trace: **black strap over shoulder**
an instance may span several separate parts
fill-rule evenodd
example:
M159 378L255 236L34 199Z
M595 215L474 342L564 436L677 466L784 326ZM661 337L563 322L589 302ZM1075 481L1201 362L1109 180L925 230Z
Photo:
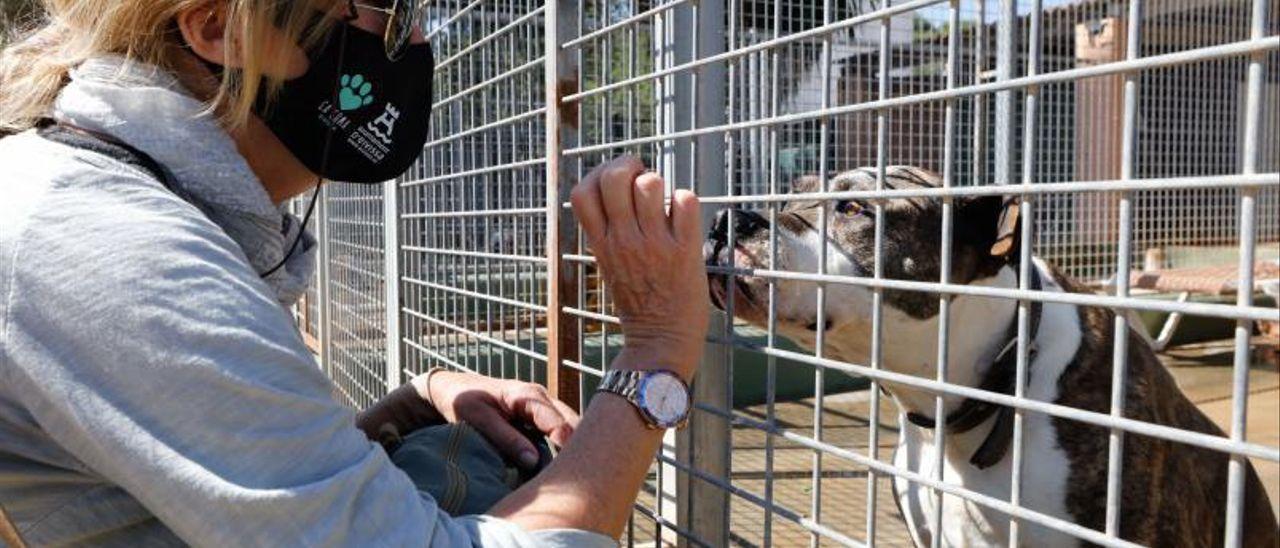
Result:
M147 154L111 136L47 119L37 125L37 133L40 137L54 142L100 154L124 163L148 173L168 189L174 191L168 175L162 166Z

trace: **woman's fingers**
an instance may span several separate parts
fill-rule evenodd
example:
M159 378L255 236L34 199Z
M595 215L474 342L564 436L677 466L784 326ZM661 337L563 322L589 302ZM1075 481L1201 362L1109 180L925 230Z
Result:
M636 179L644 170L643 164L636 158L629 156L622 156L601 167L599 186L608 222L608 232L611 237L615 236L624 239L640 237L640 227L637 221L632 188Z
M633 186L633 201L638 224L645 237L664 240L671 234L664 209L664 180L656 174L651 172L646 172L637 177Z
M551 398L551 403L565 420L569 427L568 429L562 428L548 437L558 446L563 446L567 444L571 436L578 426L580 419L580 415L567 405L558 399Z
M514 390L508 392L504 402L515 420L534 426L538 431L551 438L553 442L563 445L572 434L578 419L577 415L563 405L559 406L540 385L533 384L523 384Z
M685 246L691 246L701 252L703 237L700 204L698 197L690 190L678 189L673 196L670 216L672 229L675 239Z
M508 461L514 462L524 469L531 469L537 466L539 459L538 452L531 441L496 408L487 406L477 408L467 419L468 423L489 440Z
M601 197L599 182L599 170L597 169L572 190L570 198L575 213L590 244L595 247L604 239L607 232L608 224Z
M693 193L681 190L674 194L670 214L665 212L664 181L658 175L644 172L643 165L635 158L623 157L597 168L574 193L574 202L603 278L608 287L627 339L627 348L642 353L646 361L668 364L691 377L701 353L708 315L708 299L701 255L701 215L697 198Z

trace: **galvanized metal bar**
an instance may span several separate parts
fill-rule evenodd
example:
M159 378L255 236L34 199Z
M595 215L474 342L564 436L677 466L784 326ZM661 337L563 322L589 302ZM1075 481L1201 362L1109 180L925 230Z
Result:
M943 2L948 0L913 0L870 12L827 25L787 35L783 37L704 57L682 64L670 66L650 73L601 86L566 96L565 100L569 102L581 101L587 98L620 88L635 85L659 77L682 72L687 72L701 66L743 57L749 54L788 44L809 40L821 39L832 33L867 23L911 12L918 9Z
M1014 157L1013 158L1015 125L1013 88L1004 88L995 93L995 135L993 149L995 155L994 170L994 183L998 185L1008 185L1013 181ZM1018 23L1017 8L1017 0L999 0L999 7L996 32L996 83L1005 83L1014 79L1014 70L1016 50L1016 27Z
M426 41L430 41L441 31L452 26L463 17L484 2L486 0L474 0L461 8L435 28L428 31L425 36Z
M601 369L585 365L572 360L567 359L562 362L563 365L579 372L588 374L597 378L602 378L606 371Z
M815 317L816 323L814 353L821 358L826 354L827 293L825 284L819 283L815 289ZM814 452L812 456L810 487L810 514L815 522L822 523L822 486L823 452ZM822 38L819 62L821 74L820 108L825 109L831 107L831 48L831 34L824 34ZM813 438L822 440L824 429L825 391L825 369L815 367L814 375ZM827 191L830 177L828 171L829 119L819 119L818 136L818 178L820 191ZM826 274L828 258L828 209L825 205L818 210L818 231L820 245L818 249L817 274ZM887 35L882 35L881 66L882 90L884 86L885 63L887 58ZM832 6L831 0L823 0L822 10L824 26L831 24ZM881 123L878 130L883 146L887 129L885 119L888 114L882 110L879 114ZM817 548L819 541L817 535L810 535L810 547ZM882 28L887 28L889 19L881 20Z
M936 382L947 383L949 361L948 357L951 320L950 309L951 299L949 295L938 294L938 327L935 372ZM933 430L932 467L939 482L945 482L946 432L947 402L943 394L936 394L934 403L933 418L939 426ZM950 284L952 263L953 215L953 201L945 197L942 202L940 245L939 284ZM935 510L932 514L929 527L932 532L930 543L933 548L942 547L944 537L943 533L943 492L935 489L931 491ZM950 161L953 118L952 101L945 101L945 137L942 188L952 187ZM881 31L882 44L880 74L881 98L887 98L887 43L889 35L888 20L882 22ZM947 88L954 88L954 53L956 26L949 31L947 65ZM882 134L878 143L877 160L877 190L883 190L885 138ZM881 239L883 203L877 202L876 223L877 232L876 253L880 254L884 243ZM881 258L876 257L876 278L881 277ZM953 16L957 10L953 1L950 10Z
M385 294L385 371L387 392L394 390L401 384L401 365L400 342L402 335L400 316L401 301L400 296L400 280L399 195L398 181L390 180L383 184L383 208L382 212L383 230L383 248L384 270L382 276Z
M1017 194L1040 195L1072 193L1227 188L1280 188L1280 173L1272 173L1120 180L1116 179L1070 182L1052 182L1033 180L1030 186L1013 189L995 185L942 188L921 188L851 191L813 192L704 197L701 201L711 204L768 203L827 200L855 200L882 201L921 197L931 198L988 196Z
M330 303L330 268L331 262L329 248L329 238L327 195L328 185L321 184L314 192L319 193L315 206L316 232L318 248L317 290L319 317L319 326L320 366L326 375L332 376L332 354L331 350L332 334Z
M642 21L652 18L657 15L696 0L672 0L665 3L655 5L647 10L624 18L595 30L583 34L561 45L562 49L578 48L591 41L625 28L632 28Z
M547 360L546 356L531 350L514 345L506 341L487 335L478 332L412 309L406 309L406 314L417 318L472 340L496 346L538 361ZM474 371L474 368L469 367L465 369Z
M894 108L986 93L1023 88L1033 85L1045 85L1142 70L1147 70L1280 50L1280 37L1269 37L1228 43L1214 46L1145 57L1130 61L1122 61L1045 73L1032 77L1024 77L939 91L922 93L810 111L681 132L664 133L658 135L615 142L608 145L595 145L564 149L564 155L578 155L610 148L628 147L665 140L690 137L701 134L735 131L781 124L791 124L807 120Z
M545 107L538 107L524 112L467 129L449 133L424 143L424 148L429 150L434 147L475 135L476 134L500 128L513 128L516 124L533 120L540 117L545 119L546 113Z
M536 264L544 264L548 263L548 258L540 256L532 256L459 250L446 248L435 248L410 245L405 244L401 248L402 251L419 253L488 259Z
M1024 106L1022 165L1022 189L1028 188L1035 178L1038 131L1037 104L1040 89L1037 85L1025 89ZM1019 290L1030 290L1031 269L1039 267L1032 262L1035 219L1033 195L1021 194L1017 213L1020 220L1018 279ZM1025 398L1031 349L1038 334L1030 331L1030 302L1021 299L1017 304L1017 334L1014 397ZM1022 477L1024 456L1024 438L1025 410L1014 409L1010 497L1010 504L1020 507L1022 500ZM1041 40L1042 10L1041 0L1032 0L1029 18L1026 69L1028 76L1035 76L1040 70L1042 44ZM1015 518L1011 518L1009 526L1009 547L1021 545L1021 523Z
M405 275L402 279L405 284L429 288L439 291L500 304L506 305L546 314L548 308L545 306L489 294L424 280Z
M829 368L850 374L877 378L882 382L892 382L926 391L979 400L1002 406L1017 408L1107 428L1118 428L1130 433L1162 439L1222 452L1280 462L1280 448L1245 442L1239 442L1222 437L1122 417L1118 418L1105 414L1027 398L1019 399L1009 395L948 383L939 383L935 380L884 370L874 370L867 366L844 362L776 348L770 348L747 341L736 339L732 341L712 341L721 343L730 342L739 347L810 365Z
M1108 450L1108 469L1105 530L1109 536L1120 535L1120 526L1124 447L1124 431L1113 428L1109 431ZM1110 413L1114 418L1123 416L1127 387L1128 351L1130 332L1127 315L1115 313L1114 318ZM1125 180L1133 178L1137 135L1139 73L1126 73L1124 83L1124 96L1120 179ZM1117 233L1119 237L1117 268L1115 275L1115 294L1117 299L1126 299L1129 294L1130 262L1132 254L1133 229L1132 222L1133 211L1132 194L1125 192L1120 195ZM1129 0L1126 36L1126 61L1140 58L1140 34L1142 26L1142 0Z
M663 82L659 106L665 126L671 130L724 124L727 85L724 66L707 66L695 72L671 75ZM667 63L679 63L724 50L726 36L723 25L700 25L701 21L724 21L724 0L697 0L663 11L659 18ZM671 140L663 142L661 171L668 185L668 195L685 177L702 194L722 194L726 191L725 170L726 141L721 135L704 135L692 141ZM686 528L697 538L717 546L729 545L729 494L666 465L665 473L675 479L675 522ZM674 454L666 454L663 460L678 460L709 474L729 479L731 438L728 423L719 417L696 412L691 415L688 427L674 436ZM704 351L703 362L711 365L701 369L693 390L694 401L725 408L731 406L732 356L722 347L710 345ZM685 545L690 540L681 534L678 542ZM722 322L713 322L718 325L731 328Z
M634 509L645 517L652 520L664 530L669 530L683 539L687 543L691 543L696 546L711 548L716 548L699 538L691 531L670 520L663 516L661 512L656 509L651 509L637 504Z
M467 210L435 212L409 213L404 214L402 218L409 219L455 218L470 217L482 217L528 215L536 215L545 213L545 207L527 207L525 208L499 209Z
M659 456L659 461L729 494L736 496L748 502L761 506L765 504L764 499L751 491L723 480L691 466L682 461ZM781 505L774 504L769 507L774 512L816 536L819 536L833 540L844 546L860 547L869 545L857 541L829 527L823 525L818 521ZM717 409L715 414L724 415L723 411ZM815 453L823 451L815 449Z
M477 49L511 32L515 29L541 15L546 12L547 17L543 24L550 25L555 19L551 17L550 2L545 5L536 8L512 21L500 28L488 33L484 33L484 36L436 64L435 68L437 72L446 70L455 63ZM550 52L558 50L544 50L550 58Z
M973 154L972 152L971 185L980 185L984 183L984 177L987 158L986 147L986 120L985 109L987 97L983 95L972 95ZM977 22L974 29L974 64L972 85L980 85L986 62L986 4L988 0L975 0L977 7Z
M537 57L520 65L493 76L444 98L431 105L432 110L440 108L451 103L476 94L480 92L489 91L498 83L512 78L527 71L545 66L543 57Z
M405 181L401 186L408 187L448 181L455 181L462 178L508 171L519 168L536 167L542 166L545 161L543 157L530 159L501 164L487 166L441 175ZM462 160L456 160L460 165ZM548 116L552 115L548 112Z
M659 515L686 528L692 519L686 514L691 505L689 498L689 478L679 474L677 469L663 461L689 459L689 446L679 442L678 437L688 435L669 431L664 435L658 458L656 487L660 502L656 509ZM673 132L677 121L677 101L684 103L688 99L677 95L672 77L656 76L652 77L653 109L653 134L668 134ZM650 42L652 63L653 68L672 66L676 63L676 23L674 14L667 11L654 15ZM673 139L653 142L655 169L665 180L673 180L682 172L677 163L687 163L691 156L678 156L676 150L677 142ZM673 529L660 527L656 537L657 543L669 543L677 545L689 541ZM732 299L729 306L732 311Z
M765 478L763 538L764 546L768 548L773 545L775 443L774 436L766 433L764 472ZM772 356L766 356L766 423L776 428L777 416L776 402L777 392L777 358ZM779 133L777 126L769 126L769 194L781 194L780 177ZM773 48L770 52L769 116L777 116L780 111L780 56L778 48ZM767 325L766 343L771 347L777 345L777 310L778 290L776 281L770 280L768 284ZM777 267L778 242L778 231L770 229L768 245L768 266L772 269ZM778 39L782 34L782 2L773 2L772 39ZM770 226L778 226L778 209L776 203L770 203L768 209ZM730 162L726 169L732 174L735 166ZM730 77L730 85L736 87L736 80ZM736 22L736 14L730 14L731 20ZM730 101L730 112L736 106ZM735 48L737 44L730 44L729 48Z
M1041 292L994 288L984 286L957 284L943 284L893 279L880 279L829 274L822 275L799 272L717 266L707 266L708 272L785 280L795 280L819 283L838 283L873 288L896 289L900 290L1011 299L1021 299L1046 303L1062 303L1088 306L1171 313L1176 312L1187 314L1230 319L1245 319L1255 321L1275 321L1280 315L1275 309L1258 307L1242 308L1237 306L1206 303L1181 303L1169 301L1138 299L1122 299L1114 296L1061 292Z
M1246 75L1245 102L1241 168L1243 174L1249 175L1257 172L1261 150L1262 98L1266 55L1259 53L1250 57ZM1234 332L1231 423L1228 435L1233 441L1244 442L1247 438L1247 418L1249 391L1250 344L1253 328L1250 320L1237 320ZM1240 191L1238 209L1239 228L1238 261L1239 282L1241 289L1236 294L1236 306L1243 308L1253 307L1253 292L1247 288L1253 288L1258 216L1257 212L1258 190L1246 188ZM1249 464L1245 457L1232 454L1228 470L1226 521L1224 546L1237 547L1243 545L1244 507L1246 493L1245 478ZM1250 38L1259 39L1265 35L1273 2L1266 0L1254 0L1251 5Z

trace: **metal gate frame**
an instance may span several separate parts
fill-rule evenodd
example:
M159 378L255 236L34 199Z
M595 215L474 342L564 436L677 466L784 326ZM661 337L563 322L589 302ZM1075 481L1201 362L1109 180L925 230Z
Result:
M471 357L434 350L419 337L423 324L440 330L447 345L487 346L530 366L527 380L542 380L556 396L578 408L584 402L586 379L604 374L610 327L618 323L602 299L599 310L588 309L593 260L584 250L566 202L588 159L628 150L648 150L673 191L683 181L700 192L708 212L729 206L762 205L774 217L780 204L798 197L781 193L777 145L781 127L803 123L817 124L821 191L799 196L806 199L932 197L943 201L942 279L935 283L885 279L879 268L868 278L768 270L748 273L769 279L817 281L820 309L827 284L859 285L875 291L871 363L846 363L824 357L821 337L814 356L777 348L772 324L765 347L752 348L768 357L769 414L763 421L733 410L732 382L735 339L732 318L717 316L696 388L696 409L689 430L668 436L657 458L653 506L638 505L638 513L655 522L659 540L720 547L730 543L730 501L741 501L763 509L766 545L774 518L786 519L811 533L811 540L859 546L876 542L877 479L899 476L932 488L936 497L955 496L1009 515L1013 546L1021 523L1035 523L1107 546L1128 546L1119 536L1122 443L1129 432L1230 453L1227 546L1239 546L1246 458L1280 461L1280 449L1247 441L1245 429L1252 322L1278 319L1275 311L1254 305L1250 291L1239 291L1234 305L1135 299L1131 291L1135 192L1175 189L1237 189L1239 287L1253 287L1260 195L1280 187L1279 173L1260 171L1264 81L1280 47L1268 0L1252 0L1248 39L1142 57L1145 0L1129 0L1124 60L1042 73L1042 0L1029 0L1024 74L1016 74L1018 1L997 0L994 80L959 82L959 32L947 35L944 89L891 96L889 86L891 21L924 8L947 6L950 29L960 28L961 0L909 0L876 7L848 17L834 17L833 0L824 0L822 22L801 32L781 32L783 2L773 2L773 37L737 47L738 0L672 0L611 19L583 32L585 1L551 0L521 13L516 1L455 0L456 10L438 17L434 40L457 42L443 51L442 66L456 69L500 40L540 39L542 52L505 71L478 69L482 77L452 84L435 106L446 115L500 84L541 71L543 104L514 114L482 113L481 124L434 131L423 165L380 188L382 264L364 273L382 281L384 366L366 396L376 398L435 363L470 369ZM1124 418L1128 316L1117 313L1110 414L1094 413L1024 397L1030 305L1033 301L1216 317L1235 320L1231 429L1226 439ZM823 384L827 369L870 378L871 424L878 424L878 383L890 381L933 392L941 413L943 395L963 396L1015 409L1012 492L1008 502L893 467L876 455L878 428L873 427L866 455L823 441ZM1119 192L1115 283L1110 295L1048 294L1026 286L1036 233L1034 223L1022 223L1021 286L1015 290L979 288L949 282L952 200L958 196L1017 195L1023 218L1032 218L1041 196ZM1134 172L1141 76L1145 71L1229 58L1247 59L1240 173L1227 175L1137 178ZM1028 411L1106 427L1110 433L1106 523L1100 532L1021 507L1022 423ZM1118 178L1044 183L1036 172L1039 91L1045 86L1100 77L1123 78L1121 169ZM944 104L943 189L832 192L825 188L831 120L864 113L875 119L876 167L882 182L889 160L889 121L895 110L935 102ZM947 383L946 363L950 316L948 297L960 294L1018 300L1017 392L1008 396ZM881 293L887 289L932 293L939 297L938 370L934 380L910 377L881 369L883 337ZM539 170L546 189L541 204L511 206L483 201L450 210L427 208L424 186L440 181ZM414 241L430 221L542 217L543 246L479 249ZM840 105L832 98L833 35L864 27L878 31L878 98ZM334 254L337 198L324 187L315 224L320 239L317 337L322 368L336 378L341 365L333 328L346 314L335 305ZM869 470L863 540L830 527L821 512L823 458L852 462ZM992 186L956 186L957 104L972 99L975 121L984 119L982 98L994 95ZM454 257L464 270L485 261L510 261L529 266L531 281L543 274L545 300L529 302L492 291L492 284L469 288L419 270ZM613 139L604 122L590 141L584 105L642 85L653 85L657 110L654 134ZM779 51L808 40L819 44L823 87L819 107L786 114L778 105ZM816 366L814 428L809 434L787 429L775 421L772 398L778 358ZM639 32L641 23L651 28L654 67L637 75L635 66L619 81L603 75L589 88L583 52L622 32ZM813 495L807 512L781 506L772 495L773 445L778 439L813 450ZM542 123L544 152L497 163L469 164L457 147L491 131ZM734 425L766 432L766 482L763 494L734 484L729 453ZM516 319L516 339L463 325L455 315L436 317L418 308L423 299L450 298L449 314L467 314L470 301L528 314L529 339L522 339L523 320ZM767 190L737 194L734 141L745 131L763 131L771 144ZM736 78L766 54L772 61L769 111L742 116L718 105L735 104ZM467 43L446 31L487 9L508 11L481 25L480 39ZM584 321L601 325L601 365L586 364ZM988 123L974 122L975 159L980 153ZM983 25L978 25L977 68L982 69Z

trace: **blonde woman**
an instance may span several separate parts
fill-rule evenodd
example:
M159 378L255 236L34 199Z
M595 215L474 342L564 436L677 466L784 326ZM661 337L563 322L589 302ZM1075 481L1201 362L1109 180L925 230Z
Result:
M0 531L31 545L164 546L610 545L620 533L664 428L676 426L688 414L687 388L700 354L707 313L697 198L680 192L665 212L661 180L627 157L599 168L574 191L574 206L615 294L629 344L581 419L536 386L448 371L423 374L360 416L332 401L330 383L318 370L286 312L309 281L314 245L301 220L281 212L279 203L329 180L372 182L395 177L417 156L427 132L432 56L419 30L420 2L410 0L44 0L48 23L0 53L0 163L0 508ZM449 516L369 436L388 423L403 431L445 421L473 424L511 463L535 465L534 445L511 423L525 423L566 446L554 462L482 515Z

